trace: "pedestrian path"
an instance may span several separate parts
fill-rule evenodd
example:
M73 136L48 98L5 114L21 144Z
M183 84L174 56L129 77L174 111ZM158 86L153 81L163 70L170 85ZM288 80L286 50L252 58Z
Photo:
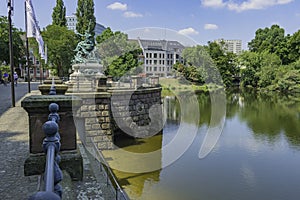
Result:
M25 159L29 156L29 147L28 140L29 142L28 127L28 117L26 112L21 106L20 100L16 103L16 107L10 108L0 116L0 193L1 199L11 200L22 199L26 199L25 197L36 192L37 188L38 176L34 176L26 177L24 175L24 167L23 167Z
M40 94L40 91L32 91L31 93L24 96L20 101L16 102L16 106L8 109L0 117L0 194L0 199L11 200L28 199L29 196L37 192L38 187L39 189L40 176L30 176L28 177L24 176L24 163L29 154L29 128L27 112L21 107L21 100L27 96ZM114 193L111 187L106 184L106 174L103 172L95 174L90 164L88 156L85 154L83 146L79 143L79 148L83 155L84 159L84 177L83 181L75 182L71 182L66 174L62 184L64 189L63 199L71 199L69 200L77 199L104 200L115 199Z

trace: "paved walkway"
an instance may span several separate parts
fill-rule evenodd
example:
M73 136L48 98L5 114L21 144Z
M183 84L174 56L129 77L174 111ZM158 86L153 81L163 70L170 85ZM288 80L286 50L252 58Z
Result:
M29 156L29 145L28 122L28 116L26 111L21 106L22 99L16 103L16 107L10 108L0 116L0 193L0 199L11 200L28 199L28 197L36 192L38 187L39 176L35 176L25 177L24 174L24 167L23 167L25 159ZM80 145L80 150L82 151L84 159L84 180L81 182L69 182L66 176L63 183L64 192L63 199L93 199L97 200L108 199L115 199L115 198L110 186L106 186L106 179L103 173L94 174L88 158L88 157L84 152L84 148ZM39 94L39 91L32 91L30 95Z
M10 108L0 116L0 184L0 199L12 199L10 200L25 199L30 194L36 192L37 188L38 176L25 177L24 174L24 167L23 167L25 159L29 156L29 147L28 140L29 142L28 125L28 116L25 110L21 106L19 100L16 104L16 107Z

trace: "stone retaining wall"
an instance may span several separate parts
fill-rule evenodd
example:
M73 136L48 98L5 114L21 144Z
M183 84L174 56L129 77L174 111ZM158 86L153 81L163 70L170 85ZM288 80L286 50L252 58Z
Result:
M129 90L109 90L106 92L82 93L73 93L73 95L81 97L83 101L79 114L81 120L81 126L85 127L77 127L78 130L81 130L79 134L82 141L90 145L92 139L98 149L114 149L114 141L116 134L125 133L133 137L149 137L160 132L162 128L162 119L161 96L161 88L145 88L147 89ZM76 123L78 126L80 123Z

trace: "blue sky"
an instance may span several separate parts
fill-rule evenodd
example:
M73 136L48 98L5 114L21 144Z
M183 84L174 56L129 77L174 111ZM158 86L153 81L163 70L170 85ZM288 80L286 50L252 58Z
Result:
M103 0L94 0L95 6L95 14L98 23L111 27L114 31L118 30L126 32L133 29L140 29L146 27L157 27L167 31L164 33L169 33L170 29L185 35L199 44L207 44L207 41L211 41L219 38L230 39L242 39L244 49L247 49L247 44L255 35L255 31L259 28L269 27L273 24L278 24L286 30L286 33L292 34L300 29L300 1L296 0L198 0ZM41 28L46 26L51 23L52 19L51 15L57 0L32 0L37 19ZM24 0L14 0L14 11L13 22L16 27L24 29ZM67 9L67 15L71 15L76 10L77 0L63 0ZM7 15L7 11L6 4L2 3L0 9L0 15ZM162 35L163 39L168 39L168 34Z

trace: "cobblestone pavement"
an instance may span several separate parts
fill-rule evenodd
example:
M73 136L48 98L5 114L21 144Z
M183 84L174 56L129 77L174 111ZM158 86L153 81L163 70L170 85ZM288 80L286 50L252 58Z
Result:
M0 199L11 200L17 200L28 199L29 196L37 192L39 176L24 177L24 162L29 155L28 117L27 113L21 106L21 100L16 103L16 107L10 108L0 116L0 195ZM64 192L63 199L100 200L106 200L115 199L111 186L107 186L104 172L99 173L95 173L90 165L88 156L84 153L84 149L81 145L81 151L83 151L84 163L84 181L72 182L68 178L66 174L62 184ZM39 94L39 91L32 91L29 95Z
M23 167L25 159L29 156L29 147L28 140L29 142L28 127L28 119L26 111L22 108L19 100L16 104L16 107L9 109L0 116L0 182L0 199L12 200L27 199L29 195L34 193L37 189L38 176L25 177L24 174L24 167Z

